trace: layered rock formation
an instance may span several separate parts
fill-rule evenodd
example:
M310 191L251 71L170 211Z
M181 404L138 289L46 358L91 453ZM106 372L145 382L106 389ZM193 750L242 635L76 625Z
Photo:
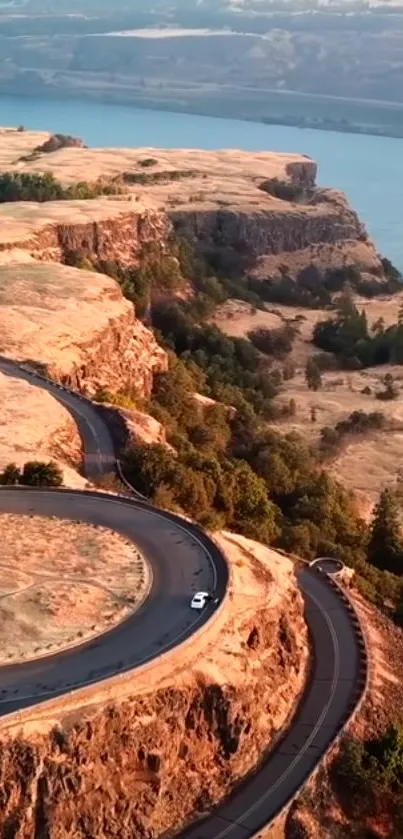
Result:
M55 702L46 719L35 720L36 711L23 712L24 735L0 744L0 834L5 836L6 826L12 824L19 839L44 835L56 839L88 837L130 839L134 836L151 838L174 830L212 806L230 791L234 784L254 767L264 752L270 748L289 715L305 681L307 657L306 634L301 597L297 590L291 562L270 550L241 537L226 534L219 539L230 560L232 574L230 599L225 611L187 648L176 650L167 661L133 677L130 699L119 699L119 682L112 693L115 702L105 711L88 710L87 718L77 723L76 711ZM48 736L28 733L54 724L58 718L61 724Z
M190 238L196 246L211 251L229 251L250 268L262 259L271 258L270 273L275 273L291 254L291 268L297 272L312 256L312 248L323 248L325 268L356 265L363 270L383 272L379 260L359 220L342 193L335 191L315 188L316 163L302 155L232 151L208 152L181 150L64 148L29 159L29 153L11 158L4 146L10 147L10 134L0 132L0 163L9 170L22 171L29 174L49 171L66 186L86 180L88 183L111 182L120 184L122 195L86 201L49 202L45 204L23 203L0 205L0 263L17 258L63 261L70 252L83 252L98 259L117 260L124 264L136 264L144 246L154 242L164 246L172 232ZM264 186L273 182L289 184L297 188L295 195L279 197L267 191ZM24 151L38 147L38 134L24 134ZM18 151L22 149L22 139L18 134Z
M54 379L76 389L90 393L106 387L112 390L126 389L144 396L150 394L153 372L166 369L167 359L165 352L158 346L152 333L135 318L133 306L123 296L117 283L108 277L89 271L83 271L65 266L33 263L25 265L9 265L0 271L0 320L1 324L0 355L23 362L28 362Z

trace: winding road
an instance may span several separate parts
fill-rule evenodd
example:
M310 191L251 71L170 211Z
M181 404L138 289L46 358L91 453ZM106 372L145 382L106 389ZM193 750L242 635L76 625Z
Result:
M169 513L154 509L146 503L95 492L10 488L1 488L0 493L0 512L51 515L98 524L115 530L136 543L150 564L153 579L149 596L139 610L118 627L76 648L38 660L0 668L0 716L135 667L176 646L208 622L217 606L210 605L200 614L189 609L190 596L198 589L215 590L219 605L225 595L228 579L226 562L217 546L197 527ZM308 777L343 727L363 694L367 675L366 647L357 619L347 599L325 575L308 568L297 575L305 601L306 616L313 645L313 658L310 676L304 695L286 734L256 773L239 786L224 804L181 834L182 839L246 839L275 819ZM77 423L83 442L85 475L90 479L116 469L116 462L113 444L107 427L94 406L87 400L5 359L0 359L0 372L13 377L24 379L50 392L67 408Z

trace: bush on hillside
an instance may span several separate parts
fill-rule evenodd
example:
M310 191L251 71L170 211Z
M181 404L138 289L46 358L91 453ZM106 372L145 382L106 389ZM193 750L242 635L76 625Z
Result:
M351 816L362 819L369 816L376 817L387 811L402 824L403 802L403 728L392 724L381 736L362 742L352 738L344 738L339 752L333 764L332 773L338 790L344 805Z
M92 199L102 195L114 195L122 192L122 187L118 182L110 183L99 181L93 184L82 181L65 188L50 172L43 173L4 172L0 174L0 203L23 201L33 201L42 203L48 201L81 199L80 200Z
M26 486L39 486L60 487L63 483L63 473L57 464L53 461L44 462L42 461L30 461L25 463L22 470L13 463L8 464L0 475L0 484L7 485L13 485L20 484Z
M293 342L297 331L296 327L289 324L281 327L272 329L262 328L257 328L250 331L247 336L252 343L260 352L277 359L281 359L291 352L293 346Z

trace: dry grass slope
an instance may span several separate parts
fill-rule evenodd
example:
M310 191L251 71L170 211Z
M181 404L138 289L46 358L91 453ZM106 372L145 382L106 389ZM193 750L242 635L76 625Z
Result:
M104 631L128 616L142 596L147 583L147 576L141 555L126 539L107 529L71 521L2 514L0 518L0 539L2 547L0 562L0 665L12 661L23 660L63 649Z

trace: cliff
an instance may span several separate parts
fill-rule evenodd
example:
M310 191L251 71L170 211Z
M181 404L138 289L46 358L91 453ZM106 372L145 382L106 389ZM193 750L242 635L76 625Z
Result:
M17 723L7 720L0 723L3 730L0 748L0 835L6 837L7 826L12 824L19 839L42 835L52 839L91 836L130 839L134 836L155 837L178 828L229 793L235 783L255 766L263 753L272 747L304 684L307 660L306 633L301 595L297 591L291 562L273 551L241 537L226 533L218 537L231 563L231 588L227 609L191 644L172 653L167 660L135 674L126 688L129 698L120 697L117 679L111 694L113 704L102 710L93 706L101 698L88 692L86 716L77 721L77 709L66 700L54 701L48 712L32 709L22 712L20 735ZM57 723L48 736L43 732ZM74 701L78 708L79 693Z
M324 269L354 264L365 271L382 271L378 257L357 216L340 192L315 187L317 167L314 161L302 155L262 152L135 149L104 149L62 148L54 152L31 154L38 145L38 134L18 136L18 151L10 160L10 133L0 132L0 164L4 169L32 174L47 171L66 186L83 182L118 184L122 194L85 201L49 202L45 204L23 203L0 205L0 262L31 259L63 261L71 251L83 252L98 259L117 260L124 264L136 264L145 245L155 242L166 244L172 232L190 239L204 251L230 255L249 268L255 267L267 258L271 260L267 267L272 274L291 257L291 267L297 273L312 257L312 249L323 249ZM288 190L273 189L273 184L288 185Z
M24 265L10 265L2 269L0 276L0 319L1 325L0 354L22 362L30 362L38 369L46 371L49 376L75 389L92 393L103 388L132 391L141 395L148 395L151 389L153 372L166 369L167 355L157 344L152 333L136 320L133 307L123 296L117 283L104 275L58 265L32 263Z

